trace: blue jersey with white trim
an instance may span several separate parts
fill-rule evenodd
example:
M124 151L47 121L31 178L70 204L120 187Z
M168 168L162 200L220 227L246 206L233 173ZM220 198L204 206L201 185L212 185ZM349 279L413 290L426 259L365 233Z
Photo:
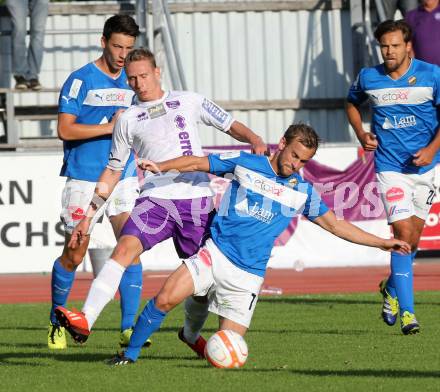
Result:
M71 114L76 116L76 123L83 124L104 124L110 122L115 112L122 108L126 108L131 105L134 93L127 84L127 79L124 69L115 80L103 72L92 62L75 71L68 78L60 91L58 112ZM68 141L64 141L64 159L60 175L80 180L97 181L101 173L107 164L111 146L112 134L88 139ZM124 172L123 177L136 175L134 165L126 165L130 169L129 173ZM130 161L134 160L132 155Z
M373 117L372 122L372 132L376 134L378 142L378 146L375 152L375 163L377 172L390 171L422 174L435 166L435 161L428 166L418 167L413 164L413 154L430 143L436 135L439 125L439 111L437 107L440 103L440 67L414 59L413 58L407 72L396 81L385 73L383 64L370 68L363 68L350 89L347 100L357 106L368 99L372 102Z
M295 173L288 177L277 176L270 163L268 157L255 155L243 152L235 152L223 154L212 154L208 156L210 167L210 172L217 175L228 173L234 173L232 181L223 197L219 208L211 226L211 235L213 240L225 256L238 267L250 273L260 276L264 276L269 258L276 238L286 229L294 216L301 214L312 220L326 213L328 209L312 186Z

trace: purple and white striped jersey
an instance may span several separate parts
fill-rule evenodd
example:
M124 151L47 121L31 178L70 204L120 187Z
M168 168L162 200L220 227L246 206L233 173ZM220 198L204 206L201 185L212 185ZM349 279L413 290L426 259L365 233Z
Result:
M185 155L204 156L198 130L198 123L203 123L224 132L229 130L234 120L231 115L211 101L199 94L185 91L171 91L165 93L161 99L147 102L139 102L128 109L121 115L117 122L113 133L112 146L109 159L108 168L115 170L123 170L132 148L137 157L159 162ZM214 195L209 186L209 179L206 173L195 172L179 174L175 172L162 173L159 177L146 172L145 180L141 186L141 197L146 196L167 199L188 199Z

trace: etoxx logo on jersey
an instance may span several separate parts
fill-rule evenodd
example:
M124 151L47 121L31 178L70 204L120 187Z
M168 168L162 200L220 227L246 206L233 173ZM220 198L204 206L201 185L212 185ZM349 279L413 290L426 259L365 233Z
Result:
M277 186L275 182L271 181L270 182L265 180L261 178L252 177L251 175L247 173L246 177L251 184L262 191L262 193L271 193L277 196L279 196L283 193L285 189L284 186Z
M409 90L405 89L406 90L400 90L388 92L380 96L379 99L385 102L404 102L408 100L409 94Z
M395 116L393 115L391 120L387 117L385 117L385 120L382 126L383 129L401 128L405 128L418 125L417 124L416 117L413 115L401 117Z
M85 105L96 106L130 106L132 98L134 92L123 89L113 88L107 89L88 90L84 103ZM72 97L72 95L69 96Z

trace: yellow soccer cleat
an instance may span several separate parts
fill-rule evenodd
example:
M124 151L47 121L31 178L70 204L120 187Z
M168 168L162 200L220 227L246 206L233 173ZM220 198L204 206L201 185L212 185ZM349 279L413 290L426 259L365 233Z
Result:
M66 339L65 328L60 326L61 325L55 325L51 323L50 324L48 328L48 348L57 350L60 349L66 349L67 347L67 343Z
M406 335L415 334L419 332L420 332L420 326L414 314L409 312L410 311L405 311L401 317L401 327L402 333Z
M132 333L133 333L133 328L128 328L121 332L120 335L119 346L122 348L128 347ZM150 339L146 339L148 340L144 343L143 347L150 347L152 343Z

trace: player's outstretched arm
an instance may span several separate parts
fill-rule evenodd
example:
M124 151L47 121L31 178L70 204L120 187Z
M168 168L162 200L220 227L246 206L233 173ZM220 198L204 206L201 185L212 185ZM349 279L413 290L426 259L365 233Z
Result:
M235 139L242 142L246 142L252 145L252 152L259 155L268 154L269 149L268 147L261 137L254 133L252 130L242 123L238 121L234 121L231 126L227 133Z
M324 229L341 238L353 243L372 247L376 247L386 251L394 251L403 254L408 254L412 251L410 245L404 241L393 238L389 239L384 239L361 229L347 221L337 219L333 211L330 210L323 215L315 219L314 222Z
M75 249L83 243L88 233L91 221L99 209L103 206L118 182L122 173L122 171L113 170L105 167L96 185L95 191L86 213L84 217L78 225L73 230L68 246L70 249Z
M139 169L146 170L155 173L165 172L172 170L176 170L180 172L187 172L198 171L209 172L210 167L208 157L183 156L177 158L157 163L152 161L140 158L137 162Z

